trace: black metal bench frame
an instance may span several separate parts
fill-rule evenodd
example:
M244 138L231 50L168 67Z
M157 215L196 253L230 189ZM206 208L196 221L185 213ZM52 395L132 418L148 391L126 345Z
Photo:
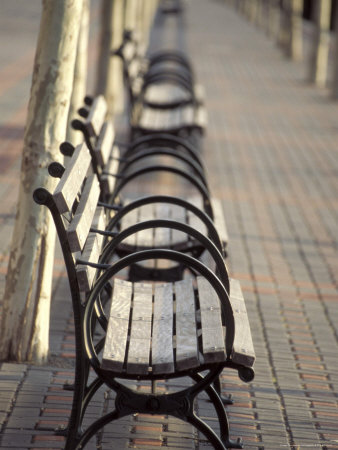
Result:
M191 63L183 52L169 49L158 51L150 55L141 55L138 43L134 33L129 30L124 30L123 39L119 48L111 53L114 56L118 56L122 62L124 80L128 93L130 105L132 106L140 99L153 108L173 108L187 104L197 104L201 101L195 96L194 87L194 81L195 77ZM181 87L190 94L190 99L175 102L155 103L147 103L144 98L144 93L147 88L153 84L167 82ZM134 93L133 85L138 78L142 85L138 94ZM162 67L162 65L170 63L175 67ZM135 71L131 66L135 65Z
M216 380L224 367L235 368L244 381L250 381L253 377L253 367L233 361L232 350L235 332L233 311L227 294L229 290L228 277L221 252L211 240L187 225L170 221L150 221L134 225L117 236L113 234L113 238L101 254L96 262L74 258L69 242L64 222L52 194L43 189L37 189L33 195L36 202L49 208L54 220L61 245L67 270L71 291L74 316L76 343L76 363L73 404L72 411L67 431L66 449L82 448L85 444L104 424L133 412L164 413L171 414L191 423L205 435L215 447L221 449L233 447L240 448L242 444L230 440L228 421L222 400L210 384ZM223 305L223 322L226 326L226 349L228 357L219 364L201 364L199 368L170 373L139 375L132 377L121 372L116 373L101 369L96 353L103 347L103 340L94 345L93 334L97 324L106 327L106 321L101 300L108 288L108 281L123 268L129 265L150 258L163 258L183 263L204 276L215 289ZM219 278L209 269L193 257L171 250L164 249L146 250L123 257L112 265L107 262L116 247L127 235L146 228L160 226L177 228L196 237L208 248L216 262ZM193 386L176 394L160 395L135 393L111 377L153 380L166 378L189 376L197 383ZM115 401L116 410L98 420L83 433L79 431L87 407L94 394L103 383L118 393ZM214 405L221 427L221 437L216 436L215 432L196 416L193 407L195 397L202 389L206 391ZM87 294L84 302L79 289L77 270L77 266L92 266L98 270L93 287ZM94 369L98 377L88 386L88 378L90 367ZM109 230L94 230L88 230L108 234ZM206 370L211 371L204 379L202 373ZM69 214L77 213L71 206ZM74 199L76 206L78 201L76 195Z
M203 200L203 220L209 230L214 217L212 205L215 201L210 198L209 190L203 167L203 163L198 151L193 145L180 137L164 134L144 136L133 141L129 144L122 156L118 158L119 170L114 173L109 173L105 167L108 163L104 164L103 157L98 158L97 152L101 145L108 145L109 149L113 148L114 132L109 132L110 142L105 142L104 136L107 132L107 123L103 121L106 108L104 99L100 97L94 99L85 98L87 109L81 108L80 113L84 120L76 119L72 121L72 126L83 133L84 139L90 151L93 170L100 180L103 205L107 208L118 203L119 196L124 187L132 181L142 175L154 172L162 172L173 173L186 180L197 189ZM164 164L148 165L139 169L129 170L142 159L161 155L172 156L174 160L174 165ZM157 272L158 279L163 279L171 273L170 279L182 277L183 267L179 267L175 270L168 270L151 271L151 278L155 280ZM202 214L188 202L172 201L176 197L162 196L163 203L180 205L198 217ZM108 191L102 187L101 180L103 176L116 178L113 190ZM203 252L204 248L198 245L195 249L190 244L186 250L181 246L172 248L192 252L198 258ZM124 214L118 215L120 219L130 211L141 206L155 202L150 198L140 203L132 203L136 206L129 208L123 208ZM75 148L69 143L61 144L61 150L64 155L71 156ZM146 271L140 266L137 271L133 269L134 279L145 277ZM223 255L226 256L227 232L223 224ZM189 170L176 167L176 161L183 161ZM109 163L112 156L105 156ZM116 219L112 223L117 224ZM120 252L120 256L126 253Z
M141 84L139 95L135 97L129 77L129 66L138 56L136 50L130 61L124 58L124 46L133 45L132 36L126 33L124 43L116 53L124 60L124 74L130 97L132 140L121 157L110 151L114 138L111 124L105 121L105 107L98 107L98 116L93 116L95 102L104 102L99 98L86 98L86 107L79 111L88 123L78 120L73 121L74 128L81 130L88 148L83 144L75 148L67 142L61 146L61 151L72 158L66 168L58 163L52 163L49 168L50 175L61 179L53 195L43 188L34 191L34 199L38 204L47 206L51 212L60 242L69 281L74 318L76 355L73 403L68 426L62 433L66 436L66 450L82 449L100 429L110 422L133 413L168 414L190 423L203 433L215 449L242 448L241 440L230 440L229 424L221 393L219 377L224 368L235 369L243 381L248 382L254 378L253 364L255 358L244 300L239 293L231 294L230 282L224 259L224 245L215 227L208 184L198 146L203 129L200 120L185 123L185 108L192 106L197 112L201 105L195 95L193 71L187 58L178 52L161 52L148 59L138 74ZM124 187L141 175L162 171L171 172L187 180L197 189L203 200L203 208L198 208L184 199L166 195L151 195L136 200L125 206L119 203L120 194ZM151 284L134 281L119 281L120 272L139 263L152 259L174 262L191 271L194 277L174 283L166 278L165 287L171 288L170 313L162 317L155 308L160 302L169 300L155 295L158 288L158 273L150 274ZM144 220L120 231L118 225L123 217L137 208L156 203L165 203L182 207L200 219L207 228L207 236L188 224L168 219ZM144 249L119 253L120 245L129 237L141 232L165 227L182 232L195 241L189 247ZM152 308L146 327L151 327L151 335L148 339L149 353L145 360L129 363L132 332L143 317L134 316L140 286L146 286L149 293L146 304ZM187 353L181 363L178 357L178 341L182 336L177 325L176 307L181 302L189 306L189 314L194 317L194 327L188 331L193 337L196 355L193 362ZM86 430L82 429L87 408L102 384L116 393L113 410L96 420ZM148 87L163 82L181 86L191 97L176 104L149 104L144 95ZM206 392L215 409L220 427L219 437L196 413L194 407L196 397L202 390ZM123 341L117 321L109 319L106 310L109 303L120 309L119 292L133 292L126 303L127 313L123 326L129 336ZM169 114L171 125L182 115L183 121L165 128L143 127L139 121L143 108L151 108L156 115ZM189 377L193 384L174 393L161 394L154 391L156 380ZM103 129L109 130L105 143L107 159L116 163L113 173L108 168L107 162L96 158L97 145L103 145ZM150 393L140 393L125 385L122 380L147 380L151 385ZM158 319L168 325L170 344L152 333ZM157 363L154 354L164 345L172 350L172 363ZM174 164L153 164L139 168L139 163L153 156L173 157ZM209 253L215 268L211 270L198 259L204 250ZM189 302L184 295L180 300L176 288L179 284L190 287ZM121 355L109 354L114 346L110 340L114 333ZM105 220L104 211L115 210L113 218ZM114 178L113 189L105 185L106 179ZM217 322L206 320L205 311L211 315ZM173 281L182 277L182 271L173 275ZM163 69L168 62L177 68ZM90 383L89 376L93 371L96 377ZM177 161L184 164L187 169L176 166ZM139 299L143 305L145 300L141 295Z
M159 120L168 126L167 132L177 135L189 136L193 139L202 133L206 125L206 114L201 93L197 93L202 89L197 88L191 64L187 57L181 51L169 50L161 51L147 58L140 56L137 42L130 31L126 31L121 46L113 54L122 60L124 82L128 95L132 137L153 133L161 133L164 129L152 128L152 123ZM159 92L167 93L168 101L156 102L146 99L147 89L155 86L159 88ZM172 100L172 94L168 85L180 88L187 94L180 99ZM156 120L149 120L145 124L143 115L146 109ZM161 64L174 64L174 67L161 67ZM164 122L162 116L165 111L166 116Z

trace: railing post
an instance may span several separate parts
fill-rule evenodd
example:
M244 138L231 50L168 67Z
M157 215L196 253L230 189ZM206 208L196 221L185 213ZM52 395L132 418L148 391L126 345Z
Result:
M322 87L326 85L327 76L328 58L330 38L330 28L331 6L331 0L318 0L314 3L315 7L315 34L313 44L312 42L309 63L309 81L313 82Z
M280 25L280 18L281 12L279 2L279 0L267 0L267 30L268 36L270 36L275 39L279 38L278 37Z
M334 100L338 99L338 5L336 5L334 20L334 47L332 56L333 64L333 72L331 90L331 96Z
M302 17L303 7L304 0L291 0L290 7L291 5L290 30L289 55L292 60L298 61L302 60L303 54L303 21Z
M291 0L283 0L281 5L280 8L279 24L279 28L277 36L277 43L280 48L284 51L288 48L288 44L290 31L290 24L289 5Z

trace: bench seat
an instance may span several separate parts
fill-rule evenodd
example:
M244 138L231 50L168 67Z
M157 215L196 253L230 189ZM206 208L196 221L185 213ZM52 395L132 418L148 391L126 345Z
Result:
M136 223L142 222L144 220L168 219L184 223L191 226L199 231L203 234L207 234L206 226L191 212L179 206L172 204L155 203L148 204L133 210L124 216L121 221L120 228L121 231ZM144 230L133 235L120 244L121 249L125 249L128 253L145 248L172 248L177 250L189 248L189 241L193 246L194 242L183 232L178 230L162 229L154 229ZM228 236L221 203L218 198L211 199L215 227L225 248L228 242ZM203 203L201 197L189 197L187 201L203 211Z
M118 50L114 51L114 55L122 59L125 84L129 93L129 98L131 106L138 101L148 103L148 99L153 106L168 108L172 108L179 104L192 103L196 103L202 101L201 88L195 84L191 66L185 57L179 53L170 51L161 52L148 58L140 54L139 44L129 36L124 41ZM146 98L148 94L154 87L156 92L163 91L167 93L163 96L160 92L161 99L157 97L151 96L151 99ZM173 91L172 88L178 88L174 97L170 95Z
M186 105L171 109L159 109L149 107L139 104L140 105L135 105L131 120L131 126L134 131L145 133L150 133L179 132L185 129L196 129L203 132L207 124L207 118L204 106Z
M182 87L173 85L169 83L163 82L164 83L153 84L147 87L147 88L143 94L143 103L147 106L154 108L163 108L163 105L168 105L170 102L172 105L176 105L192 103L191 93ZM202 104L204 99L204 91L203 87L199 84L195 84L193 89L194 91L194 102L198 104Z
M193 424L217 449L240 448L240 443L231 441L227 415L218 389L211 386L217 384L221 371L225 368L236 369L242 381L249 382L254 378L253 366L255 357L247 314L239 283L232 281L230 285L227 271L221 252L191 226L190 233L206 245L216 265L216 270L211 270L196 258L175 250L159 248L135 252L111 262L104 257L110 258L115 247L124 236L122 232L107 235L105 208L99 203L100 187L98 178L91 170L91 155L84 143L76 147L66 168L56 162L48 172L57 170L61 176L53 194L42 188L35 189L34 198L37 203L48 207L54 219L67 270L73 307L76 344L76 365L72 408L67 433L66 450L81 449L105 425L129 414L142 413L174 416ZM150 259L181 263L198 275L166 283L129 281L120 278L130 265ZM156 380L189 376L193 381L192 385L171 393L139 392L123 383L123 379L146 380L155 388ZM114 409L99 417L82 432L82 427L93 414L88 408L102 384L115 391ZM215 407L220 429L220 437L195 414L194 405L196 396L204 390ZM143 229L137 223L134 232ZM189 231L180 225L178 229ZM93 382L89 374L95 375ZM106 236L110 241L105 245Z
M178 376L179 372L195 369L209 364L226 363L227 359L225 341L226 330L221 321L220 304L218 297L209 284L202 276L183 280L175 283L156 284L146 283L133 283L118 279L114 280L112 298L107 331L102 359L101 368L130 377L151 375L162 377ZM244 301L238 280L231 280L230 291L235 293L229 300L235 304L234 313L237 330L231 359L233 363L239 363L246 367L252 367L255 357Z

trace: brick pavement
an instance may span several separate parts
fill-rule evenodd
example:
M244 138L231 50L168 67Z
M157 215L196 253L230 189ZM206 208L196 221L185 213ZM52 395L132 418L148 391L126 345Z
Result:
M246 448L268 449L289 448L338 449L338 360L337 337L338 333L337 252L338 221L337 166L338 104L330 102L326 91L304 84L304 64L288 62L262 31L249 24L224 2L217 0L187 2L186 20L188 45L200 80L206 89L209 126L205 144L205 157L213 190L223 201L229 234L229 266L232 276L241 279L251 324L257 357L255 381L246 386L231 372L223 375L224 390L232 393L236 402L228 408L233 438L242 435ZM56 262L51 331L51 359L49 365L40 367L23 364L2 363L0 370L0 449L55 449L63 447L63 437L51 433L55 425L65 423L69 413L71 394L62 388L64 382L72 379L74 349L70 306L67 301L67 286L61 259ZM40 1L2 0L0 17L1 49L0 88L0 222L1 226L0 243L0 292L3 288L10 232L15 212L16 182L35 41ZM174 449L202 449L211 447L188 425L165 417L156 418L138 415L107 427L100 437L102 449L168 447ZM198 403L199 412L213 427L215 420L209 404L202 397ZM107 394L104 402L98 397L89 414L96 414L109 408L111 397ZM167 382L160 389L175 389L175 382ZM94 442L87 448L98 448Z

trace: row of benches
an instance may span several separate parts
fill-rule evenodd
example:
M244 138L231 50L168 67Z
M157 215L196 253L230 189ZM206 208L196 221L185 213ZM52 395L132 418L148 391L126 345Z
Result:
M142 85L131 106L131 139L122 152L116 143L113 124L106 116L106 104L103 97L87 98L80 112L82 118L74 120L73 127L83 132L84 142L75 148L69 143L62 143L61 152L68 157L66 166L54 162L49 167L49 175L60 178L53 193L41 188L34 191L35 202L48 207L52 214L62 249L70 286L74 318L76 345L76 363L72 412L66 432L66 450L82 449L100 429L110 422L129 414L142 413L173 415L194 425L216 449L241 448L242 442L230 440L228 421L221 393L219 377L224 368L236 369L241 379L247 382L253 379L254 350L244 301L238 280L230 280L224 260L227 235L219 201L211 197L199 148L201 124L177 119L178 111L188 107L201 109L201 103L185 101L169 105L166 99L171 98L170 92L193 82L190 66L180 53L164 52L138 70ZM126 189L133 190L139 177L164 172L173 174L195 190L194 197L157 194L153 192L128 200L122 197ZM102 384L115 391L115 409L100 417L84 430L82 429L87 408ZM202 390L206 392L213 404L220 424L220 436L195 414L195 398ZM176 392L156 392L156 380L187 377L193 382ZM149 382L149 392L145 393L132 389L124 380L141 380ZM147 96L152 89L160 91L162 85L161 106L151 104ZM143 116L149 110L153 116L150 127L144 127ZM135 59L136 55L130 60L125 60L125 74ZM164 112L167 118L164 126L158 125ZM207 264L201 260L205 254L209 255ZM126 82L131 87L129 73ZM172 66L168 73L168 61Z

